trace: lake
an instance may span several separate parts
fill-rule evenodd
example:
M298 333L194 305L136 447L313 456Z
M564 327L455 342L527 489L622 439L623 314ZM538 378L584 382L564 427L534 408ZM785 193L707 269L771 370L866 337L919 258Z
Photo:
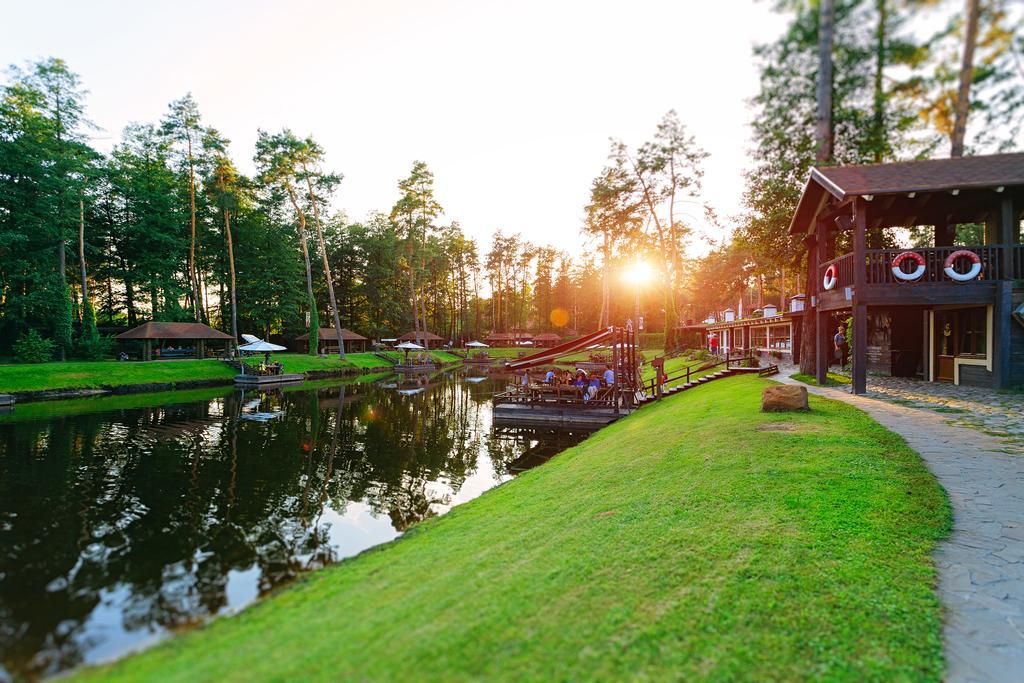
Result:
M580 434L492 427L490 399L506 382L450 372L404 380L397 376L311 384L269 393L224 388L154 395L108 397L22 405L0 422L0 678L33 679L116 657L153 644L170 633L241 608L296 577L395 538L412 525L473 498L585 437Z

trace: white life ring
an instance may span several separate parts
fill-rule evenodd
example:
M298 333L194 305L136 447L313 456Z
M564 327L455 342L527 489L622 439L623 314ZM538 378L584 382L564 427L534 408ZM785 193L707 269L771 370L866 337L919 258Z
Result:
M830 290L834 289L838 282L838 274L835 264L831 264L827 268L824 274L823 281L823 286L825 290Z
M918 253L911 251L904 251L896 256L893 260L891 265L891 269L893 276L902 281L914 281L920 279L924 274L926 270L925 259ZM913 259L917 265L916 269L910 273L906 273L899 268L900 264L908 258Z
M966 282L976 278L980 275L982 268L981 261L977 254L969 250L959 250L950 254L944 261L944 271L947 276L953 280L960 282ZM954 265L956 260L961 257L965 257L969 259L972 265L966 273L960 273L955 270Z

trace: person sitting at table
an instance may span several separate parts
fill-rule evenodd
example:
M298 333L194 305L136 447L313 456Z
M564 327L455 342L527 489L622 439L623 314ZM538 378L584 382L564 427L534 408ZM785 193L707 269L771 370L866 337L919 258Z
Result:
M603 375L604 382L606 386L611 386L615 383L614 372L609 365L605 365L606 368Z
M587 377L585 371L581 369L577 369L575 379L572 383L573 386L581 388L586 387L587 383Z
M595 375L589 379L588 386L584 396L584 401L594 398L597 394L601 385L601 378Z
M562 369L559 374L558 379L559 385L565 386L569 386L572 382L572 373L566 369Z
M524 371L521 380L521 384L525 390L530 384L530 380L528 371Z
M555 383L555 372L553 369L549 369L545 376L544 383L550 385Z

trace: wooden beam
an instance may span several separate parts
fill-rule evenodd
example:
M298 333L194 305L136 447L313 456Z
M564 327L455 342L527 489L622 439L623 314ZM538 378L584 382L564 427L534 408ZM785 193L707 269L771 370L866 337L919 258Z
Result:
M866 252L867 206L859 201L855 203L854 214L855 220L853 270L854 278L854 302L853 311L854 323L853 394L863 394L866 390L866 379L867 307L863 302L863 297L866 286Z
M1003 280L996 283L995 301L993 305L993 334L992 347L993 353L992 368L993 389L999 390L1009 388L1011 380L1011 347L1012 281Z

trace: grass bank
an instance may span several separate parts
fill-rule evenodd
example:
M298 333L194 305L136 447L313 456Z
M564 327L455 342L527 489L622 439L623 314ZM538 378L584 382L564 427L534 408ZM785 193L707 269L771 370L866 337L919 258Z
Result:
M232 367L220 360L174 360L167 361L133 362L103 361L93 362L76 361L27 364L0 365L0 393L14 393L55 390L98 389L147 384L174 384L184 382L218 380L229 381L236 373ZM335 356L323 358L293 353L272 354L272 361L280 360L284 364L285 372L300 373L312 371L377 368L388 363L371 353L349 354L344 363ZM252 362L263 362L261 356Z
M940 607L933 590L935 572L929 552L949 526L949 509L938 484L903 441L851 407L814 396L807 414L761 414L758 400L767 380L738 375L647 407L514 480L413 529L396 542L316 573L236 616L222 619L111 666L78 673L82 680L543 680L642 679L649 680L938 679L942 672Z
M838 373L828 372L826 378L825 386L849 386L852 382L852 378ZM791 377L796 380L812 386L818 386L817 378L811 375L800 373L794 373Z

